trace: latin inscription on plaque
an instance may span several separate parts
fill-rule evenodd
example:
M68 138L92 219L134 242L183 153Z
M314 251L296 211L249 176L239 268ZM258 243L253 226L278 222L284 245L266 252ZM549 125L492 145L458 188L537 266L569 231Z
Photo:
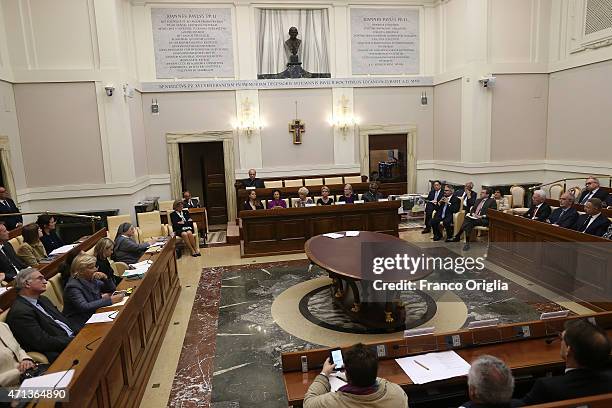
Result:
M360 8L351 8L351 51L352 71L353 75L368 74L419 74L419 11L403 8L388 9Z
M231 14L230 8L152 8L151 11L157 78L187 78L234 77Z

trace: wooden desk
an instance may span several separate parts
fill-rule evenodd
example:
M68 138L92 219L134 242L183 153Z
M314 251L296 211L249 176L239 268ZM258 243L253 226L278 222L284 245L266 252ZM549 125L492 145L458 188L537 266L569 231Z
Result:
M352 204L298 208L241 211L239 215L242 229L241 257L272 255L303 252L305 242L311 237L325 233L348 230L373 231L398 236L398 227L399 219L398 210L401 201L386 201L360 204Z
M50 407L56 406L80 408L109 407L138 407L167 329L180 292L180 284L178 276L175 255L175 238L172 238L163 248L160 253L153 256L146 254L141 259L153 258L153 263L142 280L122 281L117 289L135 288L125 306L104 308L104 310L121 310L113 323L89 324L84 327L49 368L48 373L66 370L78 359L74 376L68 388L70 402L55 404L47 400L29 406Z
M49 279L58 273L59 266L64 263L69 253L65 253L55 258L49 263L40 264L37 268L45 277L47 280ZM107 231L105 227L92 235L82 239L75 248L73 248L70 252L79 251L86 251L93 247L100 239L107 236ZM16 292L11 284L11 286L8 291L0 295L0 309L5 310L11 307L12 304L16 297ZM48 285L48 291L52 288Z
M275 190L280 190L282 198L297 198L299 187L284 187L280 188L263 188L255 189L258 199L265 205L265 200L271 200ZM407 183L379 183L379 192L386 197L390 195L402 195L407 193ZM237 194L237 213L242 212L244 202L246 201L251 190L241 188L236 190ZM357 194L369 192L369 184L368 182L350 184L353 188L353 192ZM326 186L330 189L330 196L343 195L344 184L335 184ZM309 191L309 196L313 198L321 195L321 184L314 186L305 186Z
M595 236L508 214L490 209L487 213L489 220L489 235L490 245L488 253L488 260L530 280L534 281L558 293L600 310L612 310L612 241Z
M559 342L547 344L543 338L556 336L563 328L565 321L578 318L593 317L598 325L607 329L612 328L612 311L584 316L573 316L566 318L543 321L532 321L473 330L461 330L429 336L423 336L401 340L395 340L369 344L373 346L385 345L386 356L379 361L378 376L400 385L407 393L427 389L439 389L441 385L466 385L466 377L461 377L420 385L414 384L394 359L410 355L417 355L425 352L452 350L452 336L459 335L461 346L454 350L469 363L483 354L493 355L503 360L512 370L515 376L541 374L556 369L562 369L564 365L559 353ZM301 406L305 393L316 376L320 373L323 362L329 354L329 349L315 349L282 354L283 377L289 405ZM301 355L307 355L310 370L306 373L301 373ZM531 338L524 338L518 336L524 326L529 326ZM608 330L608 335L612 336L612 330Z

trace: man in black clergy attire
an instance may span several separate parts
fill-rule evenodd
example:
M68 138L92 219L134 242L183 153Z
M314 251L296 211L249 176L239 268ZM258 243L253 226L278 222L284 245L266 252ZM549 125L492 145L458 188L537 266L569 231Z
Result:
M263 180L256 178L256 170L254 169L249 169L248 173L249 177L249 178L242 180L242 184L246 187L265 188Z
M428 193L426 205L425 210L425 225L424 229L421 233L425 234L430 232L430 226L432 214L434 210L434 206L437 204L438 200L443 197L442 185L440 181L436 180L432 184L432 190Z
M6 189L0 186L0 214L5 214L16 213L20 212L14 201L10 197ZM10 216L4 216L0 217L0 221L4 221L5 224L8 230L16 229L15 228L22 225L23 220L21 215L14 215Z

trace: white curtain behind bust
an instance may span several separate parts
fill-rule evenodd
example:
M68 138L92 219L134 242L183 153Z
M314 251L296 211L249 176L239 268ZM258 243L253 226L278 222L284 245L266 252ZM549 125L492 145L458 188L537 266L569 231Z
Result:
M258 31L257 50L258 74L270 74L279 73L285 70L288 59L285 50L284 42L289 38L288 32L290 27L295 27L299 30L297 38L302 40L298 53L303 69L313 73L330 73L328 44L329 40L329 22L327 9L256 9L257 33Z

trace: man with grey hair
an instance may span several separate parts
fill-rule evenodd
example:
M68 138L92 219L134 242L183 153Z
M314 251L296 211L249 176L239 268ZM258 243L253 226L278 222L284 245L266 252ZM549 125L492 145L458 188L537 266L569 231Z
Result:
M528 218L535 220L545 222L551 214L552 210L550 206L545 202L546 198L546 194L544 190L537 190L533 192L532 200L532 204L528 211L522 216Z
M559 200L560 202L560 207L554 210L548 218L547 220L550 224L564 228L572 228L576 222L578 218L578 214L577 210L573 206L575 201L575 197L571 194L566 192L561 195Z
M249 177L241 181L243 185L246 189L246 187L253 188L265 188L263 180L260 179L256 177L256 170L254 169L249 169L248 171L248 175Z
M463 203L463 207L467 212L474 205L477 199L477 192L473 191L474 183L469 181L465 184L463 189L459 189L453 193L454 195L460 198L462 205Z
M54 361L70 342L76 333L76 328L70 326L69 322L50 301L42 294L46 291L47 281L40 271L30 267L20 271L15 278L15 284L18 294L7 315L6 322L18 341L26 351L40 352L46 355L50 363Z
M598 179L593 176L589 176L585 183L585 188L582 192L578 201L578 204L585 205L590 198L596 198L604 201L607 199L608 193L600 188L600 183Z
M470 401L462 405L462 408L508 408L520 406L520 401L512 399L514 387L514 379L510 370L503 361L495 357L488 355L482 355L472 362L468 375L468 384Z
M593 198L588 200L584 206L585 214L580 216L573 227L576 231L601 237L606 233L611 223L609 219L602 212L602 207L603 205L601 200L597 198Z

